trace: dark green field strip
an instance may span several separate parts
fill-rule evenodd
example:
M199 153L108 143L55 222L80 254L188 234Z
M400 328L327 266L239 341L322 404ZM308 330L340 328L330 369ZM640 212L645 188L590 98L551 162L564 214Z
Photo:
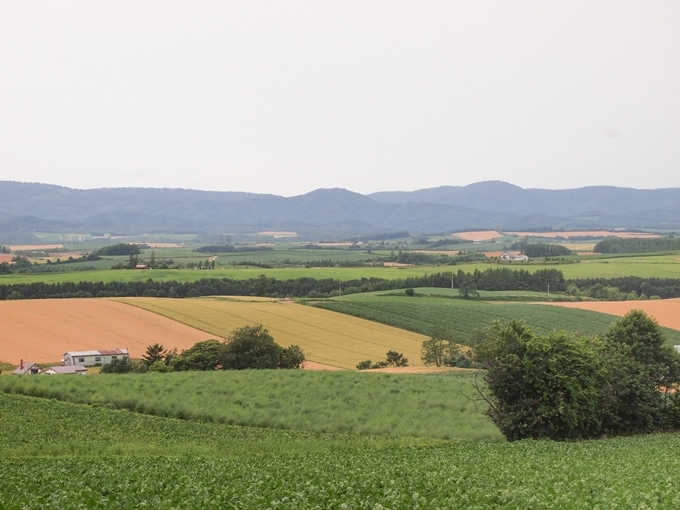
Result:
M432 334L433 328L442 326L457 334L460 342L465 343L473 331L490 325L496 320L524 319L536 332L552 331L556 329L591 335L604 334L617 317L592 311L528 304L494 304L479 302L441 299L439 303L429 298L420 303L417 299L405 297L376 297L365 301L357 300L333 300L316 302L314 306L378 322L427 335ZM680 331L662 328L670 345L680 344Z
M447 439L472 440L486 439L502 440L500 433L465 395L472 394L471 376L465 373L443 378L346 372L284 371L280 370L192 372L105 375L78 377L0 377L0 391L52 398L77 403L106 405L147 414L222 423L284 429L323 432L347 432L374 435L380 434Z
M551 441L432 443L403 442L397 439L325 434L308 434L197 423L23 397L0 395L0 508L44 509L101 508L301 509L324 508L353 509L484 509L488 508L521 509L629 508L664 509L680 507L675 474L680 468L680 434L661 434L574 443L556 443ZM18 451L13 444L30 441L35 448ZM15 420L24 420L30 427L11 426ZM129 444L141 446L130 454ZM176 443L182 450L171 449Z

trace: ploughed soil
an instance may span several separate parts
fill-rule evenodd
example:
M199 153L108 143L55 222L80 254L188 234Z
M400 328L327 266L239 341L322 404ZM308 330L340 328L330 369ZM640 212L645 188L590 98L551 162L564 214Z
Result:
M392 367L376 369L363 370L362 373L380 373L403 374L430 374L452 372L475 371L472 369L468 369L453 367L420 366L411 366L407 367Z
M64 352L74 350L91 350L113 348L128 348L132 358L141 358L150 344L159 343L168 348L186 349L201 341L216 337L210 334L140 308L111 300L91 298L85 299L0 301L0 360L18 365L20 359L41 363L57 362L62 359Z
M472 231L468 232L453 233L453 235L461 239L473 241L476 240L485 241L490 240L496 238L503 237L503 235L496 231Z
M48 251L54 249L59 249L63 248L63 244L48 244L42 245L39 244L35 245L12 245L8 247L14 252L19 251L30 251L35 250Z
M534 237L551 238L562 237L566 239L573 237L592 237L601 238L613 236L621 238L658 238L662 235L644 232L630 232L608 231L583 231L541 232L505 232L509 235L515 235L525 237Z
M540 304L552 306L561 306L571 308L576 308L610 314L618 316L623 316L631 310L636 309L642 310L656 319L659 325L673 329L680 330L680 298L673 299L634 301L594 302L555 302L549 303L545 302Z

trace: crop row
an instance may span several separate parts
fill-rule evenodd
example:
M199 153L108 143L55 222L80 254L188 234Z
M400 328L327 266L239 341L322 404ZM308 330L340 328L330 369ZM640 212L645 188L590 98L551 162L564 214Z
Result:
M606 314L584 310L529 304L494 304L442 299L437 302L431 299L425 299L419 302L418 298L398 297L379 297L363 300L358 299L345 301L333 300L316 302L314 306L382 323L426 335L430 335L435 327L444 327L455 334L459 342L466 343L472 333L476 330L490 326L496 320L506 320L521 319L537 332L563 330L586 335L596 335L605 333L616 317ZM663 328L668 344L680 344L680 331Z
M284 371L279 370L154 373L73 377L0 377L0 391L51 398L77 403L105 405L151 415L251 426L324 432L344 432L453 439L501 439L500 433L466 396L474 393L468 374L446 377L429 377L349 372Z
M572 443L542 441L496 442L418 442L384 438L366 438L350 435L314 434L250 429L142 416L124 412L0 394L0 417L5 427L20 411L34 430L16 430L0 435L0 508L186 508L291 509L326 508L378 509L427 508L471 509L678 508L680 503L674 472L680 469L680 434L664 434ZM54 436L67 435L80 420L85 426L72 438L82 446L71 452L69 442L52 441L65 447L59 454L49 448ZM43 453L13 450L13 444L33 440ZM97 450L106 441L120 445L120 452ZM125 443L144 444L144 449L131 452ZM201 440L213 448L196 448ZM176 443L184 446L181 452L171 449Z

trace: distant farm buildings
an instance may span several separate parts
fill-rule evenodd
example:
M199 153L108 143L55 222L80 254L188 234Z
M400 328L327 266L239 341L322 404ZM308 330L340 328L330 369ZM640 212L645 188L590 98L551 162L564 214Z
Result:
M498 258L500 261L509 262L521 262L528 261L529 257L525 255L517 255L511 254L507 252L503 252Z
M20 363L20 366L15 369L12 373L14 375L36 375L41 373L41 368L36 363L32 362L26 362L22 359Z
M86 367L91 366L107 364L119 358L125 358L129 356L128 348L117 348L115 349L79 351L72 351L64 353L62 361L64 366L73 365L82 365Z
M85 375L87 372L87 367L80 365L65 365L63 366L54 366L47 369L43 371L41 375Z
M44 370L36 363L32 362L25 362L21 360L20 365L11 373L14 375L66 375L70 374L79 375L83 375L87 373L87 367L82 365L54 366Z

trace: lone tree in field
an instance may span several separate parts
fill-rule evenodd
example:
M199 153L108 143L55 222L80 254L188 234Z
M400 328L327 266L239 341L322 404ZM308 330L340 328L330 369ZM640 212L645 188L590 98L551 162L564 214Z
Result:
M603 365L594 345L587 339L579 338L564 332L553 332L543 336L535 335L522 321L513 321L504 326L497 322L488 338L477 346L476 352L478 359L486 370L484 379L490 395L478 390L488 406L485 413L499 428L509 441L531 438L537 439L545 437L558 440L596 437L600 430L600 398L605 381Z
M479 292L477 291L477 287L474 275L470 274L466 274L461 270L459 270L458 275L459 297L460 295L463 299L467 299L479 297Z
M145 355L143 357L143 361L148 367L152 365L158 361L163 361L168 353L168 352L160 343L156 343L147 347Z
M303 351L296 345L292 345L287 348L282 348L262 325L240 327L233 331L221 349L219 355L219 363L223 369L264 369L287 368L301 368L305 359Z
M399 353L396 351L391 350L386 353L386 362L388 366L400 367L404 367L408 366L408 359L404 357L403 353Z
M436 367L440 367L446 364L448 360L459 354L460 348L448 339L451 335L441 328L435 328L429 339L423 342L421 348L421 361L427 366L435 365Z
M216 369L220 350L223 344L217 340L211 339L202 342L198 342L189 349L183 351L179 355L172 357L170 365L174 371L212 370Z

